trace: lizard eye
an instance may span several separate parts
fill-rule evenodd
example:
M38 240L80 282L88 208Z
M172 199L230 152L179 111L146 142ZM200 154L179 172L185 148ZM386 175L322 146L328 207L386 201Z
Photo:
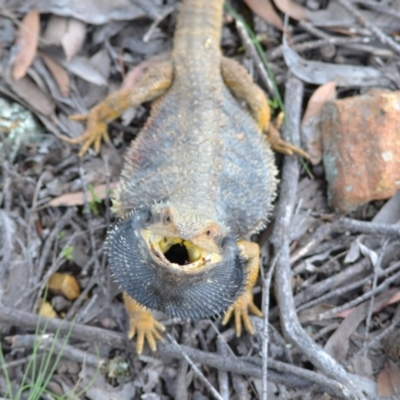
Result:
M164 216L163 221L164 225L166 225L170 224L172 220L170 215L168 214Z
M211 236L211 230L207 230L206 232L206 236L209 237Z

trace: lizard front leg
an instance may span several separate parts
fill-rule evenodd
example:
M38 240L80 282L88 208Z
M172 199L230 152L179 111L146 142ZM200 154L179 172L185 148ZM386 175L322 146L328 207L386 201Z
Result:
M151 350L156 351L156 340L162 341L162 338L159 332L164 332L165 328L161 323L157 321L149 310L142 306L128 295L127 293L123 292L123 298L125 306L129 315L129 325L128 338L131 339L137 334L136 350L137 354L142 354L145 338L148 343Z
M233 313L235 317L235 325L236 335L240 336L242 332L242 319L245 329L251 334L255 333L249 316L249 311L262 318L262 311L253 303L253 288L257 279L259 271L259 252L260 254L259 244L242 240L237 242L243 256L248 262L246 270L247 274L247 281L243 292L236 301L236 302L229 307L222 321L223 325L227 324Z
M262 132L267 133L267 138L272 148L278 152L291 155L296 154L309 159L308 154L301 149L281 139L278 129L270 123L270 110L267 98L265 94L258 85L255 84L252 79L243 66L234 60L228 58L222 57L221 62L221 72L225 83L235 97L242 99L246 102L254 119L255 119Z
M84 134L76 138L70 138L63 135L61 139L71 144L83 143L78 156L83 156L92 144L96 153L100 150L101 140L109 141L109 137L107 131L107 124L121 115L124 111L130 107L137 106L147 101L150 101L162 95L171 85L173 78L173 65L171 61L165 61L150 67L136 84L134 88L125 88L110 94L100 103L91 109L88 114L82 115L73 115L69 119L80 121L87 120L86 130Z

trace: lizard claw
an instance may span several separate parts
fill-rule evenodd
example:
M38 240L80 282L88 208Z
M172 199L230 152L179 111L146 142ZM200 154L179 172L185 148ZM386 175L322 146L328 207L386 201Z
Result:
M87 114L79 114L73 115L68 118L71 120L78 121L82 121L87 120L87 125L86 130L83 135L75 138L70 138L63 135L59 137L67 143L74 144L78 144L82 143L82 146L79 152L79 156L82 157L92 144L96 153L100 152L101 141L109 142L110 140L107 131L107 124L102 119L99 114L100 114L98 107L96 106Z
M278 129L270 123L267 134L268 140L273 150L280 153L289 155L293 155L295 154L308 160L310 157L308 153L298 147L295 146L290 143L283 140L280 136Z
M131 339L137 334L136 350L137 354L141 354L143 350L145 339L148 343L150 348L153 352L157 349L156 341L162 341L162 337L159 332L165 332L165 327L161 323L156 320L150 311L143 309L143 312L136 315L130 315L130 326L128 334L128 338Z
M252 289L249 289L239 297L237 301L232 305L228 309L222 321L222 325L226 325L229 321L233 313L235 317L235 329L237 337L241 336L242 330L242 321L245 328L250 334L254 334L254 330L253 326L249 317L249 310L256 316L262 317L262 311L254 304L253 299Z
M137 336L136 349L137 354L141 354L143 350L145 340L147 341L151 350L155 351L157 347L156 341L162 341L162 337L160 333L165 331L165 327L155 319L151 312L136 302L124 293L124 301L129 314L129 325L128 338L131 339L136 335Z

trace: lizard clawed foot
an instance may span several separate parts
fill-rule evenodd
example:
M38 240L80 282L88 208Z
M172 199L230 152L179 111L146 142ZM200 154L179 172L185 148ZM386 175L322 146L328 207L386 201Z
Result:
M307 152L295 146L290 143L283 140L280 136L280 134L277 128L270 123L267 134L268 140L273 150L280 153L289 155L293 155L295 154L308 160L310 157Z
M124 302L129 314L129 325L128 338L131 339L136 335L137 336L136 349L137 354L141 354L143 350L145 338L148 343L151 350L156 351L157 346L155 341L163 341L162 337L160 333L165 331L165 327L155 319L151 312L139 304L124 293Z
M242 330L242 321L243 319L243 324L247 332L254 335L254 329L249 316L249 310L256 316L262 317L262 311L254 304L253 299L252 289L247 289L238 299L233 305L229 307L222 321L222 325L226 325L229 321L233 313L235 317L235 329L237 337L241 336Z
M165 332L165 327L161 323L156 320L150 311L143 309L143 312L136 315L130 315L130 326L128 334L128 338L131 339L137 334L136 350L137 354L141 354L143 350L144 344L144 339L148 342L149 346L152 351L156 351L157 346L155 341L162 341L162 337L159 332Z
M73 115L68 118L71 120L78 121L82 121L87 120L86 130L83 135L75 138L70 138L63 135L59 137L67 143L74 144L78 144L82 143L82 146L78 155L82 157L92 144L96 153L100 152L101 141L109 142L110 140L107 131L107 124L101 117L101 110L98 105L90 110L88 114L81 114Z

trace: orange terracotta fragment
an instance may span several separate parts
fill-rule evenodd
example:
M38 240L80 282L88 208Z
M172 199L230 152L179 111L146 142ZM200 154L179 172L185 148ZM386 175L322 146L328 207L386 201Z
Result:
M48 281L48 285L49 289L52 293L61 294L69 300L72 301L76 299L80 294L80 290L79 285L75 277L69 274L65 273L59 273L57 272L52 275Z
M324 106L321 117L321 133L324 152L323 159L328 185L328 197L334 208L341 213L347 213L372 200L385 199L390 198L400 187L400 91L393 92L375 89L363 95L329 102Z

